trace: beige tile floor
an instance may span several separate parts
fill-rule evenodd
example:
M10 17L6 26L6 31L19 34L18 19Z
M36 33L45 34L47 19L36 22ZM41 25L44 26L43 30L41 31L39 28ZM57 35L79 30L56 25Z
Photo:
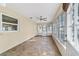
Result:
M29 40L28 40L17 46L1 54L0 55L3 56L61 56L61 55L58 49L57 48L57 47L54 42L52 38L53 37L45 37L41 36L37 36L33 38Z

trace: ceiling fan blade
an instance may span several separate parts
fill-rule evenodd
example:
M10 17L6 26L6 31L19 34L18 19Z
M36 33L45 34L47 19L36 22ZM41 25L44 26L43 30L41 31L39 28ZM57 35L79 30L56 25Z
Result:
M48 19L46 18L41 18L44 19Z
M39 19L42 21L48 21L45 19Z
M45 18L44 21L47 21Z
M48 21L46 20L47 18L48 17L44 17L40 16L41 17L35 17L41 21Z

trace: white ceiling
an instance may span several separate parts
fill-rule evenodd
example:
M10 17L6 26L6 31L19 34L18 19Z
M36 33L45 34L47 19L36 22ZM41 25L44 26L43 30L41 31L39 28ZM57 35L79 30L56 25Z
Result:
M56 12L56 10L59 6L59 4L55 3L7 3L6 6L14 10L15 10L15 11L20 13L26 17L28 16L29 18L32 17L34 18L32 20L38 23L41 22L50 22L55 14ZM47 21L41 21L38 19L35 18L40 16L47 17Z

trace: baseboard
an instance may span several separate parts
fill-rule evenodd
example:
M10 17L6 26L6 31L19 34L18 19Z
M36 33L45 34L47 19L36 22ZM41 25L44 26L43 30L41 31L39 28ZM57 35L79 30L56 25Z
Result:
M56 38L53 34L52 37L59 50L62 56L64 56L66 53L66 49L63 45L59 40L60 39Z
M34 35L30 37L25 39L25 40L22 41L14 45L9 48L8 47L5 51L4 49L1 53L0 51L0 55L1 54L9 50L10 49L11 49L19 45L28 40L33 38L34 37L38 35Z

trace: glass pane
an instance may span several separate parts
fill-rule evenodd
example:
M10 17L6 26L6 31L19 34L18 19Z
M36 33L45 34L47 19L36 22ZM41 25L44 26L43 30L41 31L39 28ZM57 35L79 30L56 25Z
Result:
M42 25L38 25L38 33L41 34L42 32Z
M18 23L17 19L15 19L11 17L4 15L2 15L2 21L4 22L13 23L17 24Z
M79 44L79 26L75 26L74 37L74 38L77 44L77 41Z
M79 29L77 29L77 33L78 43L79 41Z
M60 24L62 28L64 25L64 19L62 14L61 17Z
M78 17L79 15L79 2L78 4Z
M17 25L15 25L3 24L3 29L2 27L3 31L13 31L17 30Z

